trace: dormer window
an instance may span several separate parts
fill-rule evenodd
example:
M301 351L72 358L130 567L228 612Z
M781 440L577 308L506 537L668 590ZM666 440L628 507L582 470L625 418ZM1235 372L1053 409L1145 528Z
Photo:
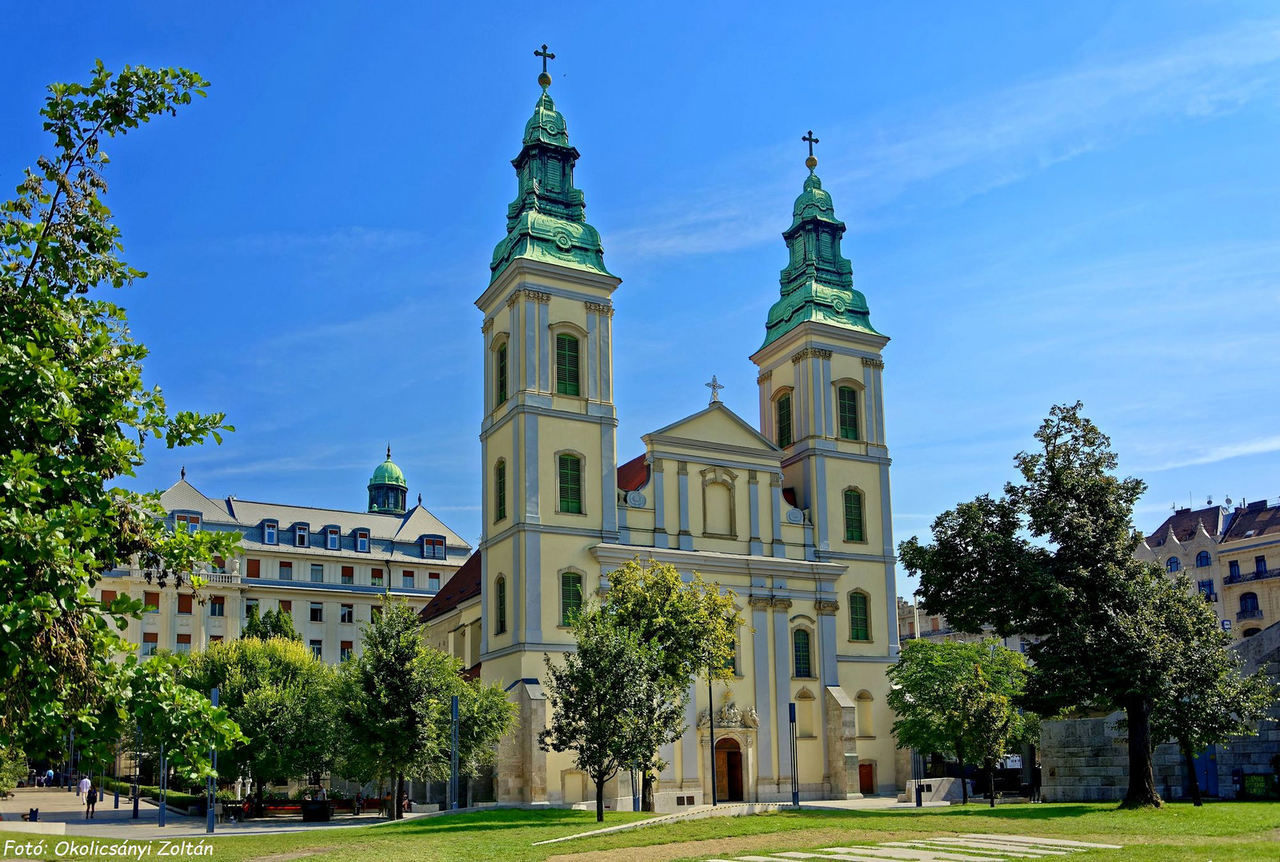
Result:
M178 529L184 529L190 532L196 532L200 530L201 516L197 514L180 513L175 515L175 522L184 526Z
M369 553L369 532L366 530L357 530L355 533L355 548L357 552L364 553Z
M441 560L445 559L445 543L443 537L433 536L428 536L422 538L422 555L424 559L432 559Z
M326 549L331 550L339 550L340 546L340 538L338 528L334 527L326 528Z
M309 547L309 527L305 525L297 525L295 528L295 547Z
M278 525L276 521L263 521L263 540L265 544L274 545L278 543L277 532Z

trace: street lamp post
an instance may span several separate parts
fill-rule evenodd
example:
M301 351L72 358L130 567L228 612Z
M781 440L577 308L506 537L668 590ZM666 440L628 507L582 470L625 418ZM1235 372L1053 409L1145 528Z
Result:
M711 777L712 806L718 806L716 758L715 748L714 701L712 683L712 669L709 662L708 667L708 711L711 765L710 771Z
M216 770L217 766L216 753L216 746L211 745L211 767L215 774L211 774L207 780L207 813L206 832L212 834L215 830L216 800ZM219 689L216 685L211 691L211 705L216 708L219 704Z

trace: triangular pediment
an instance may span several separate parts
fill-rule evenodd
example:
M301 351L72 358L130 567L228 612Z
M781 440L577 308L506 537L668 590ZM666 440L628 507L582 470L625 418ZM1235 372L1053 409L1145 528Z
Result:
M646 444L670 441L679 441L687 445L705 444L718 447L728 446L744 450L754 450L760 454L776 457L780 450L752 426L719 401L710 404L707 408L644 436Z

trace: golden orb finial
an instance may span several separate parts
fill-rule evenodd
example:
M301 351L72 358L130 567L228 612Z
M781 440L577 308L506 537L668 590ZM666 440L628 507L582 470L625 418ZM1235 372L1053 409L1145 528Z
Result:
M805 164L809 170L813 171L816 167L818 163L817 158L811 155L805 159Z
M539 73L538 80L539 85L543 88L548 88L551 82L551 77L547 72Z

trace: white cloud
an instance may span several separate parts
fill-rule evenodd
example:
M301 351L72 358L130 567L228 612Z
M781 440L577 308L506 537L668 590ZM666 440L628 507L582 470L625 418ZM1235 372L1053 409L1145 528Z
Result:
M1280 434L1242 441L1217 445L1184 452L1163 463L1138 469L1137 473L1148 473L1216 463L1235 458L1280 452Z

